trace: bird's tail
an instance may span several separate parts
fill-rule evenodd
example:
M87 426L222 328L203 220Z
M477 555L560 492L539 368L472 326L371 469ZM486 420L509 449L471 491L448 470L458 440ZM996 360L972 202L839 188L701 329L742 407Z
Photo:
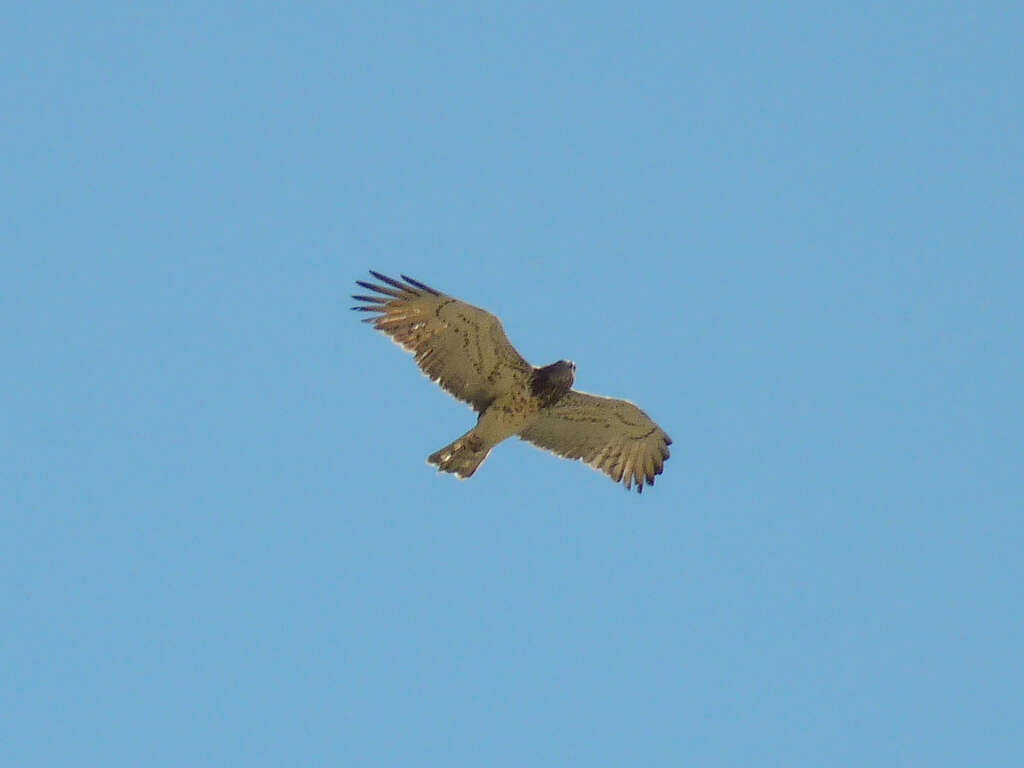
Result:
M471 430L456 440L428 457L428 462L437 466L440 471L452 473L463 479L472 476L479 466L489 455L491 449L473 430Z

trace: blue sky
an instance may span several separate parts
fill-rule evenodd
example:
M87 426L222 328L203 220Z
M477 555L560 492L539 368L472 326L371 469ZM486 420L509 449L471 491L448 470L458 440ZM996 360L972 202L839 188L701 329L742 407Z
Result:
M686 4L672 3L28 3L3 11L0 89L3 403L0 442L1 761L8 765L701 766L1019 765L1024 758L1024 543L1022 293L1024 155L1023 12L1012 3ZM473 414L420 376L410 358L347 310L367 269L407 274L499 314L512 341L535 364L573 358L580 389L635 400L674 437L673 454L655 488L637 498L596 473L514 441L500 446L469 482L435 474L424 458L471 426Z

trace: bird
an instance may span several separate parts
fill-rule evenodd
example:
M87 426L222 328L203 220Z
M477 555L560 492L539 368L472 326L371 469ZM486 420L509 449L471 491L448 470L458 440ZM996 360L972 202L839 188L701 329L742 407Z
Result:
M429 456L427 462L464 480L472 476L497 444L513 435L565 459L580 460L609 477L613 481L640 493L662 473L672 440L643 410L627 400L598 396L573 389L576 365L564 359L538 368L528 363L509 341L498 318L491 313L446 294L403 274L400 281L369 269L378 284L359 280L355 283L375 295L352 295L360 304L350 309L375 314L362 320L387 335L412 354L422 372L456 398L468 404L479 414L474 428Z

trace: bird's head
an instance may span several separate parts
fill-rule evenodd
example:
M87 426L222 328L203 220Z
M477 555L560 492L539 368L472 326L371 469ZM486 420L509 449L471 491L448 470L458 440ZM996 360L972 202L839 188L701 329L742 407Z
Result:
M574 381L576 366L573 361L566 361L559 361L558 365L562 366L563 374L567 379L571 388Z
M562 398L572 387L574 382L575 364L570 361L562 360L535 370L531 383L531 389L534 395L540 397L544 405L550 405Z
M545 371L548 378L552 385L565 387L566 391L571 388L574 382L576 366L574 362L565 360L561 360L557 362L547 366L541 370Z

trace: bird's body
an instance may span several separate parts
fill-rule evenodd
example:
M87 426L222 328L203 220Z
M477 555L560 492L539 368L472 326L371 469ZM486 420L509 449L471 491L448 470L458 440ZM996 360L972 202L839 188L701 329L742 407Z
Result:
M380 313L367 320L415 355L416 362L424 372L454 396L466 402L480 414L476 425L459 438L427 458L441 470L466 478L472 475L497 443L515 435L566 458L581 459L638 492L662 472L671 440L645 413L628 401L595 396L573 390L575 365L564 360L539 368L530 365L509 343L497 318L481 309L448 296L404 275L404 283L371 271L385 286L356 281L380 296L353 296L365 303L352 309Z
M444 471L452 472L463 478L471 476L493 447L504 440L518 434L537 420L542 410L562 397L572 387L572 363L559 362L544 369L537 369L525 380L519 379L505 391L500 393L480 415L476 426L456 441L431 455L427 460ZM549 375L551 368L557 368L562 376Z

